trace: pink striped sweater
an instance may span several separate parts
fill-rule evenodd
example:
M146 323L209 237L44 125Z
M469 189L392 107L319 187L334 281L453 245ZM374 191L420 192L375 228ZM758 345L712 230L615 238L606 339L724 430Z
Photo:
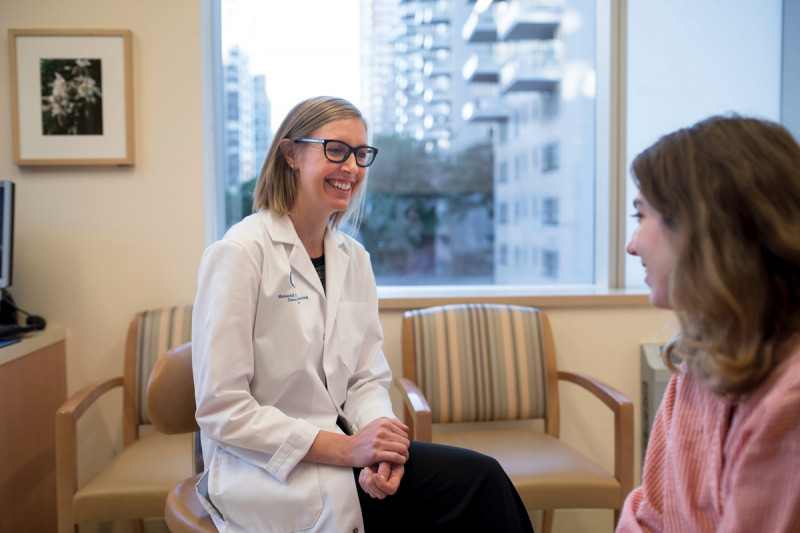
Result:
M764 532L800 532L800 346L795 337L789 357L756 389L734 406L704 388L689 373L672 376L655 421L647 451L642 484L627 497L616 533L639 532L699 533Z

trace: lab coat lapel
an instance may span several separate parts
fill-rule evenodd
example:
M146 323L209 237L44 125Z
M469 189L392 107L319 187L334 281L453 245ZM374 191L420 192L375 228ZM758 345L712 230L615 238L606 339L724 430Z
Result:
M331 338L334 323L343 291L344 283L349 263L349 257L340 247L340 243L341 235L335 234L329 228L325 235L325 243L324 243L326 267L326 306L325 339Z
M347 376L343 372L343 365L340 339L334 329L343 292L347 270L349 266L350 258L340 247L340 241L343 237L337 233L332 233L330 229L326 232L325 243L326 275L326 287L327 293L325 327L325 339L323 355L323 367L329 396L338 413L340 421L340 426L347 434L352 434L349 423L343 413L342 406L346 397Z
M319 293L319 297L324 300L325 294L320 280L306 251L295 230L290 218L286 215L277 215L266 211L265 223L274 242L283 243L286 248L289 262L291 267L290 282L294 288L296 284L293 276L300 275Z

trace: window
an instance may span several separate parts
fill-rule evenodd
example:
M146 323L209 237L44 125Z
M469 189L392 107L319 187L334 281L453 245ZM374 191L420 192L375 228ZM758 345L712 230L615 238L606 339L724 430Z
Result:
M544 277L556 279L558 276L559 264L559 256L557 251L553 250L542 250L542 273Z
M545 173L553 172L559 168L559 146L557 142L553 142L545 145L542 150L543 155L542 168L542 172Z
M254 183L276 125L299 99L320 94L335 94L353 101L369 118L373 144L382 149L377 163L370 168L365 217L357 237L370 251L378 285L496 285L530 283L640 287L643 275L636 258L623 259L625 240L633 228L626 218L635 190L630 179L619 195L615 184L636 154L659 135L713 113L732 110L780 119L781 41L781 0L724 5L680 0L664 3L611 0L366 0L267 2L259 0L202 0L218 14L221 38L213 55L216 61L218 181L214 185L218 221L213 240L249 211ZM321 61L320 49L349 50L347 66ZM627 82L619 115L613 114L617 77ZM618 31L627 31L626 50L611 49ZM558 257L587 257L569 268L559 269ZM610 76L622 53L627 71ZM472 27L460 23L474 15L482 24ZM625 140L612 138L617 129L627 134ZM291 54L275 53L293 42ZM576 214L566 225L558 216ZM515 250L531 250L518 258Z
M545 198L542 205L543 215L542 224L553 226L558 225L558 198Z
M628 1L627 150L626 171L635 156L665 133L687 126L710 115L733 111L774 120L781 119L781 31L782 1L768 0L756 3L738 2L720 4L685 0L676 0L668 3ZM644 286L644 272L639 258L626 256L625 286ZM637 190L629 176L625 209L630 215ZM628 216L626 236L629 240L635 226L635 222ZM743 40L743 30L749 36Z

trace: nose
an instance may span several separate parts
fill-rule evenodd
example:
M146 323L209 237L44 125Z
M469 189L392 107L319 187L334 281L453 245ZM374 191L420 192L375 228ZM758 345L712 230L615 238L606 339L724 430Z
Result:
M356 152L351 152L345 160L341 164L344 169L351 173L357 172L359 168L356 163Z
M634 232L630 240L626 246L626 252L633 256L638 256L635 245L635 241L638 234L638 226L634 231Z

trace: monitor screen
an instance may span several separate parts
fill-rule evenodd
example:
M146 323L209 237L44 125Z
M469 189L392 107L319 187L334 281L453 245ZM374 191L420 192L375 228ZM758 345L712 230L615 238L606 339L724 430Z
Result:
M5 289L11 286L12 282L13 252L14 228L14 197L15 187L13 182L6 180L0 180L0 289Z

